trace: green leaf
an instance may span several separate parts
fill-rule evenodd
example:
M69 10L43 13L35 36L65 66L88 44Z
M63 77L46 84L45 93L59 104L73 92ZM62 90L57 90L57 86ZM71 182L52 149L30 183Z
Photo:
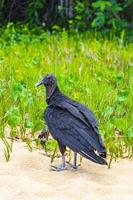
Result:
M97 72L95 75L96 80L101 81L102 81L103 77L103 73L101 72Z
M112 13L114 13L114 14L119 12L123 10L123 7L122 9L121 4L117 3L112 3L110 7L110 11L111 9Z
M111 6L111 2L109 1L105 1L99 0L97 1L92 4L93 8L101 9L100 10L102 13L106 8L107 6Z
M119 102L123 102L128 99L127 98L129 95L129 91L125 89L123 89L119 91L117 95L117 99Z
M113 114L114 110L115 109L111 106L107 106L104 112L103 113L104 118L105 117L110 116Z
M61 26L55 25L53 27L52 25L52 30L55 31L60 31L61 28L59 27Z
M26 120L24 125L26 129L27 128L32 128L33 127L33 123L29 120Z
M133 138L133 128L129 128L126 133L127 136L131 138Z
M124 81L124 77L122 76L117 76L116 79L119 84L123 83Z
M39 64L41 59L40 56L37 56L33 58L32 62L34 65L38 65Z
M17 98L23 90L24 88L24 86L20 83L15 83L13 89L12 94L13 92L13 98L16 99L17 99Z
M8 124L9 124L11 128L15 128L19 125L21 120L21 116L18 108L16 107L11 107L9 111L7 113L7 118Z
M57 144L58 143L54 140L50 140L46 141L46 144L45 145L47 150L49 151L53 151L55 148Z
M92 22L91 24L92 28L100 28L104 26L105 21L105 17L104 13L100 12L96 13L97 16L96 17Z
M20 101L23 106L32 106L33 104L33 98L32 94L27 91L28 90L23 90L23 91L20 95Z

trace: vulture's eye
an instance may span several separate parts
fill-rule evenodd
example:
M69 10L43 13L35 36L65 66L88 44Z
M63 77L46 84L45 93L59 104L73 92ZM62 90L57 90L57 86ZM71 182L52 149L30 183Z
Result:
M52 78L48 77L46 78L49 80Z

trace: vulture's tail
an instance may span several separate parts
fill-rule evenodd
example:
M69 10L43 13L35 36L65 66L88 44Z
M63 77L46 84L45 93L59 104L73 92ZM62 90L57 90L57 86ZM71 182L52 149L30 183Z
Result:
M106 151L102 152L100 152L99 155L100 157L105 158L106 158Z
M80 153L82 156L96 163L103 165L108 165L106 161L95 153L93 150L82 150Z

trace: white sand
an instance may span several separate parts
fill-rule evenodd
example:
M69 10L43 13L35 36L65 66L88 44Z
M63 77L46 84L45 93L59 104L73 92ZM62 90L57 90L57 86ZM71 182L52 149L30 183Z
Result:
M29 152L24 143L15 142L11 159L7 164L4 160L2 148L2 144L0 142L0 200L133 200L133 160L124 159L113 163L111 169L107 169L107 167L98 165L84 159L80 168L76 171L71 170L62 172L54 172L49 170L50 158L44 156L40 154L38 150L34 150L33 152ZM55 163L59 163L61 159L56 159Z

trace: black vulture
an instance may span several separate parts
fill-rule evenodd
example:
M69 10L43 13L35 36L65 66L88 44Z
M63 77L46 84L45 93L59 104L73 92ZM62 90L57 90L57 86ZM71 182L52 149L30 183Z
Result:
M76 159L78 153L84 157L96 163L103 165L107 165L107 162L102 158L106 158L106 149L104 145L98 130L98 124L96 119L93 113L85 106L71 99L63 94L59 89L55 76L51 74L47 74L41 81L36 84L36 86L44 85L46 88L46 101L48 105L44 113L44 117L48 128L54 139L58 141L59 149L62 155L62 164L56 167L52 166L58 171L65 170L66 168L65 156L66 146L75 152L74 161L73 168L77 168ZM39 137L45 141L45 130L44 128Z

